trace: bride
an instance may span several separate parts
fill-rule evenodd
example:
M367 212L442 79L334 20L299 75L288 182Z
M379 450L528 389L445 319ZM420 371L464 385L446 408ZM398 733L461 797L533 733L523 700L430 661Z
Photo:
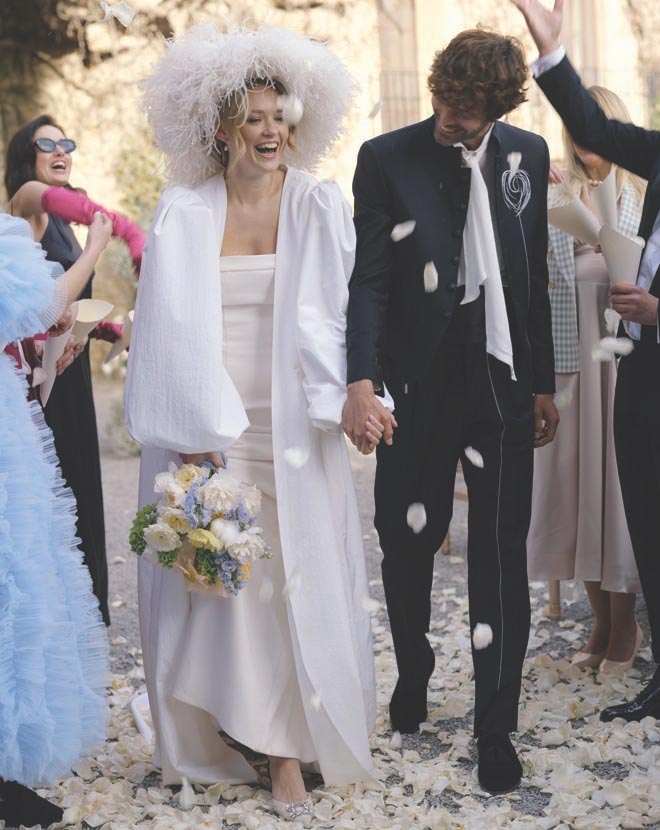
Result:
M221 463L222 452L234 477L257 485L264 495L260 522L274 558L255 565L250 583L239 595L225 599L188 591L180 574L139 561L140 622L149 699L156 732L156 761L162 768L164 783L256 782L257 776L244 757L223 740L222 733L269 758L275 812L308 825L314 812L300 772L300 763L315 763L328 785L369 780L372 767L368 740L375 718L375 687L369 616L363 605L368 591L357 508L346 446L339 426L345 394L345 314L355 241L349 208L335 182L316 180L310 173L339 137L341 121L353 95L352 81L342 63L318 42L275 27L221 31L205 22L172 42L146 87L146 107L156 138L168 161L173 184L164 192L145 248L125 391L127 429L143 445L139 504L154 502L153 477L172 461ZM369 424L371 445L379 443L380 426Z

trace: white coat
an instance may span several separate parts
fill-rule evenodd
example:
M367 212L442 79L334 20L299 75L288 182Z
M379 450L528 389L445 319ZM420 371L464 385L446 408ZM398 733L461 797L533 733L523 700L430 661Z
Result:
M362 603L368 592L360 523L346 445L339 426L345 395L345 315L356 240L349 208L336 185L288 168L281 199L275 277L272 384L272 431L279 528L286 578L297 572L302 586L288 598L290 628L305 713L326 784L342 784L370 778L372 768L368 740L375 718L375 685L369 616ZM139 505L154 501L153 477L180 453L225 451L247 426L247 418L236 389L222 365L222 303L219 259L226 215L226 189L223 177L215 177L193 190L177 186L164 192L145 249L134 321L125 396L126 428L143 445ZM221 740L210 715L175 699L168 689L168 676L184 643L191 598L180 575L140 561L139 587L140 621L147 686L157 735L157 757L166 784L179 782L183 774L199 782L256 780L253 769ZM283 452L293 446L309 451L309 461L299 470L284 463ZM309 701L314 690L321 690L322 705L318 711Z

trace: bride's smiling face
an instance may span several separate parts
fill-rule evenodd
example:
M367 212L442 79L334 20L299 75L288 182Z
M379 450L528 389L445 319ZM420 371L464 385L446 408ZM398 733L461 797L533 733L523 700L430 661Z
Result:
M252 175L273 172L282 164L282 156L289 138L289 128L282 117L282 110L278 106L278 92L271 87L263 87L249 91L249 109L246 121L238 130L244 146L244 152L236 164L236 170L244 174ZM217 134L227 143L230 158L238 149L236 141L221 128Z

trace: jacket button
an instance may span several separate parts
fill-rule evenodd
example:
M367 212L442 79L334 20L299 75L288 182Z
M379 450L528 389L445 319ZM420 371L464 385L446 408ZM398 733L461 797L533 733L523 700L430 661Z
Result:
M454 256L451 260L451 264L456 266L457 265L459 264L460 260L461 259L457 256Z

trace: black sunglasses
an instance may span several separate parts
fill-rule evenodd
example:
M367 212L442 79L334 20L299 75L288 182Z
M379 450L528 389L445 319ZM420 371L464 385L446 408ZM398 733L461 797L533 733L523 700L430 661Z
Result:
M54 152L57 146L59 146L63 153L70 154L75 150L77 146L74 140L66 138L56 141L49 138L39 138L34 141L34 146L40 151L48 153Z

